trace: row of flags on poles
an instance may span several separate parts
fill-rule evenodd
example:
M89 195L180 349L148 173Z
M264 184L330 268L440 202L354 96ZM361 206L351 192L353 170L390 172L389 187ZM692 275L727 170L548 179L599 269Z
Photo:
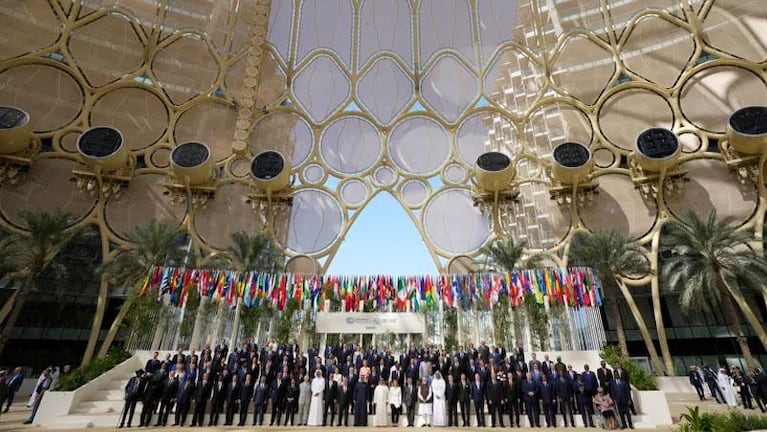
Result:
M404 276L375 275L359 276L340 276L309 274L246 272L172 267L155 267L146 275L141 291L142 295L170 295L170 304L182 307L188 292L192 290L218 304L222 302L234 308L239 301L246 307L257 307L269 302L281 312L289 299L296 299L304 305L323 312L328 306L328 300L340 301L345 312L361 310L361 304L372 302L376 310L415 311L441 303L448 307L477 305L489 309L503 296L508 296L512 307L519 307L527 296L532 296L539 305L553 305L566 304L571 307L602 306L601 284L591 268L585 267L532 269L498 273L479 273L446 275Z

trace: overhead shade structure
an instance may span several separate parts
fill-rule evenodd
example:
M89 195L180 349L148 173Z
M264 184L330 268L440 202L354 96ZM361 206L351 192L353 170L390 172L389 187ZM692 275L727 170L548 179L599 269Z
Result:
M174 148L171 154L171 164L175 176L184 183L194 186L198 185L207 184L213 177L213 162L211 158L211 152L208 146L202 143L196 142L186 142Z
M587 179L594 165L592 154L588 147L583 144L576 142L566 142L556 147L553 152L553 158L552 177L557 181L561 183L570 185L579 183Z
M649 128L640 133L637 138L635 144L634 157L643 170L648 171L656 172L669 167L675 164L681 154L681 146L678 138L676 134L670 130L663 128Z
M77 149L84 164L92 169L100 168L103 171L113 171L127 167L128 152L121 132L115 128L109 127L93 127L82 133L78 139L77 144Z
M736 111L730 116L727 124L726 133L729 144L737 152L747 155L755 155L762 154L767 146L767 106L749 106Z
M271 150L258 153L251 161L250 174L256 185L260 189L265 192L273 192L281 190L288 186L290 182L290 169L285 159L281 153Z
M516 174L510 157L500 152L487 152L482 154L477 158L474 170L474 174L477 185L482 189L489 192L502 191L510 188Z
M5 106L0 106L0 154L12 154L21 152L25 150L29 147L31 139L32 129L29 115L24 111L15 107Z

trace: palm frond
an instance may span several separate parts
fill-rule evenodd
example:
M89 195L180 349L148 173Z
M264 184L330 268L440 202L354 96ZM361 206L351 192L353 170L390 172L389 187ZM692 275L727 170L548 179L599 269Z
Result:
M491 262L496 266L506 271L511 271L519 267L523 257L526 244L524 241L518 243L511 237L505 240L497 239L492 243L479 251L486 255Z
M135 285L146 276L152 267L166 265L174 263L178 264L184 261L186 251L178 239L184 234L180 226L167 224L155 221L146 224L135 227L128 235L129 243L120 250L114 257L103 264L101 270L107 279L114 283L129 286Z
M618 277L630 275L644 275L650 272L649 262L645 257L643 248L618 231L596 231L591 233L579 232L573 238L570 245L569 260L572 264L592 267L603 280L612 280Z
M253 235L242 232L234 232L231 237L231 243L227 250L213 257L208 263L206 267L220 269L231 269L241 271L250 271L273 272L281 269L281 265L282 257L273 239L269 235L262 233Z
M716 213L713 209L703 216L688 211L677 220L669 224L667 232L663 238L664 247L671 249L672 255L664 264L662 272L667 290L680 294L680 306L684 312L711 311L717 310L724 292L725 282L734 292L741 293L748 291L762 292L761 282L767 277L767 262L761 254L755 252L748 247L748 242L754 239L746 232L737 230L731 218L717 219Z

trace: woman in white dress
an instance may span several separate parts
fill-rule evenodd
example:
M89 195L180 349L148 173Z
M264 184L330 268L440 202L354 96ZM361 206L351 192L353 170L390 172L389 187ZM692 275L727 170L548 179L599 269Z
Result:
M323 420L323 399L325 387L325 381L320 370L315 371L315 377L311 383L311 392L312 392L307 425L312 426L322 426Z
M374 426L389 426L387 415L387 409L389 397L389 389L384 379L382 377L374 390L373 402L375 405Z
M418 409L418 414L423 420L423 426L431 426L432 407L433 395L431 385L427 382L427 378L425 376L421 378L421 383L418 387L418 400L419 404Z
M717 378L718 384L723 394L726 404L731 407L736 407L738 404L734 392L730 376L726 374L725 369L720 369Z
M434 426L447 426L446 416L445 395L446 385L444 380L443 380L440 372L436 372L434 379L431 384L433 396L433 422Z

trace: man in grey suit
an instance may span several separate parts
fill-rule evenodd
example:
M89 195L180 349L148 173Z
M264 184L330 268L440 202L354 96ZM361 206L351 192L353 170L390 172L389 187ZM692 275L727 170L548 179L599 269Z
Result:
M408 376L406 380L406 385L402 389L402 400L403 404L406 408L406 412L408 424L408 427L413 427L415 419L415 410L417 399L416 388L413 382L413 377Z
M309 375L305 375L303 380L299 387L298 410L298 417L299 425L307 425L312 392L311 391L311 387Z

